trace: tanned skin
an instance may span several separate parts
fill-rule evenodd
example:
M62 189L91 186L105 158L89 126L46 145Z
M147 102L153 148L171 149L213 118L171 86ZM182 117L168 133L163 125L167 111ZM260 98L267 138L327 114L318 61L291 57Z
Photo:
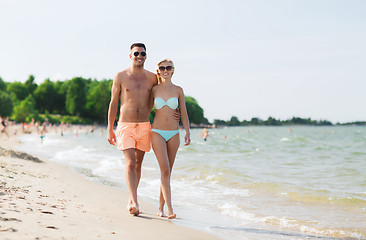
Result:
M113 85L111 91L111 100L109 105L108 118L107 139L110 144L115 145L116 143L116 137L113 131L113 127L117 112L119 98L120 100L120 111L119 122L132 122L136 123L149 121L148 117L153 107L153 102L150 101L150 96L153 86L157 84L157 78L155 74L144 69L144 63L147 57L140 54L138 56L134 56L133 52L145 52L146 50L142 47L135 47L131 49L130 58L133 64L128 68L118 73L113 80ZM137 189L141 176L141 167L145 152L137 149L130 148L122 151L126 162L126 181L129 192L129 202L127 208L130 214L137 215L139 214L139 205L137 199Z

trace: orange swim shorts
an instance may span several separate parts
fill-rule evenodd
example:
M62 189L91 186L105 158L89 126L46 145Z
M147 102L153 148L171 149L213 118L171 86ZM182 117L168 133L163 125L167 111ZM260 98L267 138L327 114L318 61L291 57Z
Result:
M151 147L150 140L151 142L151 126L150 122L140 122L136 123L128 122L118 122L116 131L117 137L117 143L118 141L117 148L120 150L124 150L132 148L134 149L138 149L145 152L149 152Z

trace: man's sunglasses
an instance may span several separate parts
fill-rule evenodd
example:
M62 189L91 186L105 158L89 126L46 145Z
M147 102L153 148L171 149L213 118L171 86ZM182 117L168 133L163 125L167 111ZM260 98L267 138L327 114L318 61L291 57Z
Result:
M146 56L146 52L141 52L141 53L137 51L137 52L132 53L135 54L133 55L137 57L140 53L141 55L141 56L145 57Z
M164 70L171 71L172 70L172 66L166 66L168 67L160 66L159 65L159 70L162 71L166 71Z

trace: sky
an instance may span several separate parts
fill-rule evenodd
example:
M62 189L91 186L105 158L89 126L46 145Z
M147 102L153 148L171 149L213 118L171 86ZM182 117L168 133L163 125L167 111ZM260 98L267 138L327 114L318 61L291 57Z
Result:
M153 72L157 62L167 57L173 60L175 65L174 83L184 88L185 95L194 97L203 109L205 117L212 121L216 119L229 120L234 115L241 121L257 117L265 120L269 117L284 120L294 117L309 118L316 120L328 120L334 123L341 122L366 121L366 0L187 0L183 1L167 0L30 0L0 0L0 77L7 82L19 81L24 83L30 74L34 75L38 84L49 78L53 81L70 79L78 76L100 80L113 79L116 73L130 66L130 45L135 42L144 42L148 53L145 68Z

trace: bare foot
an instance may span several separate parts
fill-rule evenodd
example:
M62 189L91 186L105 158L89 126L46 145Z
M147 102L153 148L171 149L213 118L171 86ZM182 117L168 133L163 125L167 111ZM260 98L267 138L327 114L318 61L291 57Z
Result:
M128 206L128 210L131 215L137 216L141 213L143 212L139 211L139 210L137 206L130 206L132 205Z
M163 217L167 217L164 213L164 211L163 210L159 210L158 216Z
M172 219L176 218L176 214L171 214L173 215L169 215L168 218L168 219Z
M139 209L135 207L130 207L129 210L129 212L131 215L138 216L140 213Z

